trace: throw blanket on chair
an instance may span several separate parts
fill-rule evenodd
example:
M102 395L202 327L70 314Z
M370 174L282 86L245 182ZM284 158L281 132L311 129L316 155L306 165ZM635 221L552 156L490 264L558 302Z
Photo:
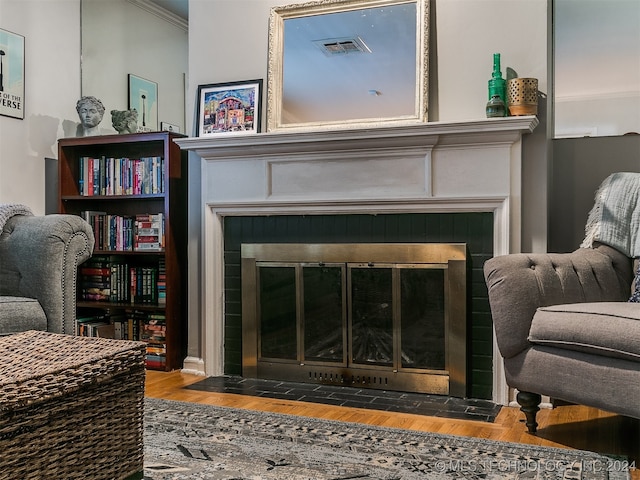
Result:
M585 230L585 238L580 247L589 248L597 241L608 245L631 257L640 257L640 173L620 172L612 174L604 180L598 189L595 196L595 203L589 214Z
M0 233L3 231L5 224L12 216L17 215L33 215L32 211L27 205L15 204L0 204Z

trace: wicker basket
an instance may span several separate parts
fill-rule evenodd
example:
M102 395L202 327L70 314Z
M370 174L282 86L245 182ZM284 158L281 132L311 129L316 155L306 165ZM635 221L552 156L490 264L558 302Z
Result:
M142 478L143 462L143 440L144 360L145 344L140 342L79 337L42 332L32 331L0 338L0 452L0 480L55 479L68 480L77 479L106 480L132 478Z
M514 116L529 115L536 115L538 104L538 79L534 78L514 78L508 80L507 85L508 106L510 114Z

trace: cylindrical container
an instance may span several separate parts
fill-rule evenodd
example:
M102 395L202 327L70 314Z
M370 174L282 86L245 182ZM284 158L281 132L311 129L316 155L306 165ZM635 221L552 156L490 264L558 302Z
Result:
M536 115L538 104L538 79L534 78L514 78L508 80L507 84L508 104L509 113L514 116L529 115Z
M496 95L492 96L486 106L486 115L488 118L499 117L504 117L506 114L506 109L505 105L500 96L496 94Z

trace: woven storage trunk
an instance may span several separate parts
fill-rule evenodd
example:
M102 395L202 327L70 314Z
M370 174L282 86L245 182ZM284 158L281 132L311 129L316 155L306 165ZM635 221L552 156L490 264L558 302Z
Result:
M80 337L33 331L0 338L0 480L52 479L63 480L80 479L103 480L134 478L142 478L143 460L143 440L144 360L145 344L141 342Z

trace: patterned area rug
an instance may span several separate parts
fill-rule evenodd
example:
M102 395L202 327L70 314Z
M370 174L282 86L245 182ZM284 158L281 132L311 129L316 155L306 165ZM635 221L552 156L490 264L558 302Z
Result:
M145 480L192 480L199 479L232 480L345 480L352 479L391 480L472 479L476 480L529 479L596 479L625 480L630 478L626 461L589 452L534 446L371 426L288 415L153 399L145 399Z

